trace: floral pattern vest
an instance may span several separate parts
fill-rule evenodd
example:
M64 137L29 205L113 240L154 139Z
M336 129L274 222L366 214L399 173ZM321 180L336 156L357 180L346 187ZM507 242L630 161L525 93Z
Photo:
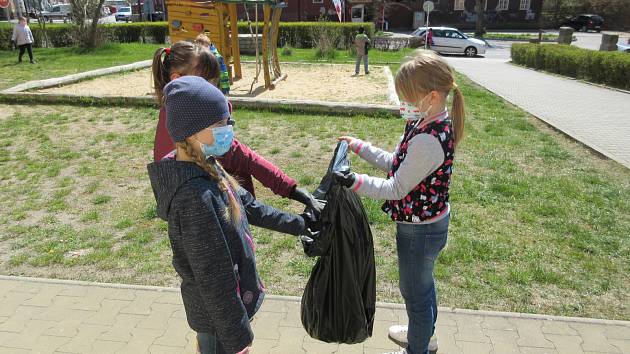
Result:
M407 154L408 143L415 136L419 134L430 134L436 137L440 143L444 152L444 162L431 174L423 180L406 196L401 200L387 200L381 208L396 222L403 222L420 223L440 215L446 210L449 199L449 189L454 153L454 138L450 118L446 118L433 122L422 128L416 128L414 122L407 124L403 138L394 154L392 168L388 175L388 179L392 178L404 160Z

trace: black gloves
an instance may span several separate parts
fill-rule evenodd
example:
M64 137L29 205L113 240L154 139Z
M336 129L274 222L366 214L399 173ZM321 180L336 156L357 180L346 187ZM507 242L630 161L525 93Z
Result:
M305 229L303 233L299 236L300 242L301 240L305 248L307 244L312 243L319 235L321 228L321 221L312 214L311 214L310 210L308 210L302 214L300 214L304 220L305 225Z
M343 186L347 188L351 188L354 183L356 178L355 174L351 172L347 172L343 173L343 172L336 171L333 173L334 179L335 181L342 186Z
M324 209L325 205L324 203L316 199L307 191L305 189L296 187L294 188L289 196L290 199L295 200L303 204L315 212L315 217L319 217L320 213Z

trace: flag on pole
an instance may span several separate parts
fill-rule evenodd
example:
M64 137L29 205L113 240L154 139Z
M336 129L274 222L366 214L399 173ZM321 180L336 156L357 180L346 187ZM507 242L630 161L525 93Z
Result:
M342 22L342 0L333 0L334 6L340 22Z

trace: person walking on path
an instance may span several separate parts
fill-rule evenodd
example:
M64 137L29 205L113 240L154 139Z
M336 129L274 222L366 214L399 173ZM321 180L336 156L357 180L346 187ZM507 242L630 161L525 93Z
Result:
M389 335L392 340L405 348L400 354L426 354L437 349L437 340L428 348L434 334L438 307L433 273L434 265L439 253L446 246L450 215L449 192L455 149L463 137L464 123L464 105L463 96L454 81L453 72L443 59L433 52L421 50L402 64L395 78L396 91L401 98L400 113L406 121L402 139L393 153L386 152L356 138L345 136L338 138L348 142L351 150L380 170L388 172L386 179L360 174L335 172L335 178L341 185L354 190L357 194L375 199L385 199L382 209L397 225L396 241L399 265L400 290L404 300L409 320L408 326L391 326ZM446 108L446 102L452 90L453 96L453 106L450 115Z
M13 29L11 40L13 44L18 46L19 50L18 62L21 63L24 54L27 50L29 57L31 65L35 63L33 56L32 45L34 42L34 38L26 18L21 16L18 23Z
M368 46L371 42L369 37L365 33L364 27L359 28L359 32L355 38L354 43L356 51L356 56L355 75L359 75L361 62L363 59L365 74L367 75L369 74L368 61Z
M433 40L433 32L432 28L429 28L428 31L426 40L427 42L427 48L429 49L434 45Z
M253 240L249 228L250 224L280 232L300 236L304 243L314 236L309 218L282 212L259 202L224 171L216 158L224 155L230 148L233 137L232 126L226 124L230 115L224 95L206 80L196 76L185 76L169 83L165 88L165 104L168 116L167 127L177 147L175 156L147 165L151 184L157 203L158 216L168 222L168 234L173 254L173 266L182 280L181 293L188 323L197 334L198 351L203 354L247 354L254 338L250 321L262 305L265 290L256 268Z

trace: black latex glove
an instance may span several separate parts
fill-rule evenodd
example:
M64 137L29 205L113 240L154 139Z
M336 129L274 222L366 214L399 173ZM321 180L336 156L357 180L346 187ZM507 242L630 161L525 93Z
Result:
M305 189L296 187L294 188L289 196L290 199L295 200L303 204L315 212L315 217L319 217L321 213L325 206L325 203L316 199L307 191Z
M299 215L303 218L305 225L305 229L311 230L313 232L317 232L321 230L321 220L316 216L312 214L310 210L308 210L303 213Z
M309 247L309 245L313 243L317 238L318 237L320 232L319 231L315 232L311 231L310 229L306 229L303 234L299 236L299 238L305 248L305 249Z
M356 177L354 173L350 172L343 173L343 172L336 171L333 173L334 179L335 181L342 186L346 187L347 188L351 188L355 181Z

